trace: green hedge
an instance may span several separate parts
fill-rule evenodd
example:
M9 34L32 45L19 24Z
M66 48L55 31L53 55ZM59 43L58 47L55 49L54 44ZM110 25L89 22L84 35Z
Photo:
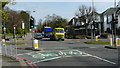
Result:
M101 36L101 38L108 38L108 35L110 34L106 33L102 33Z
M90 44L110 44L110 41L88 41L86 42L83 43Z

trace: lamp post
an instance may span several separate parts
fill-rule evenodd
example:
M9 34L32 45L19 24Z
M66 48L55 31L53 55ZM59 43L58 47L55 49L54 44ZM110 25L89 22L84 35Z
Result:
M91 30L91 39L94 39L95 32L94 27L95 27L94 24L94 16L95 18L94 13L94 4L93 0L92 1L92 17Z
M2 38L6 39L6 29L5 24L5 20L2 22L4 23L3 27L4 37Z

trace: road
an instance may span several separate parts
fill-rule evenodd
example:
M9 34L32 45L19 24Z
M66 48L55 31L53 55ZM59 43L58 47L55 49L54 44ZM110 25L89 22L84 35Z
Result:
M51 51L55 52L60 51L68 50L69 51L76 50L86 54L87 55L89 56L82 56L84 55L76 56L76 55L68 57L62 57L54 59L47 60L47 61L40 62L36 62L32 61L37 65L35 66L95 66L93 67L98 66L110 66L110 68L116 68L112 66L118 66L118 50L116 49L108 49L103 47L106 45L100 45L86 44L83 42L88 41L90 40L80 39L67 39L64 41L50 41L49 39L45 38L46 39L39 40L39 48L42 48L44 52ZM31 50L25 50L21 48L28 48L32 47L32 40L26 40L22 41L22 40L20 41L19 39L19 42L25 42L28 44L24 45L19 45L16 47L18 48L17 51L18 56L20 54L24 55L24 53L28 53L28 54L33 52L33 51ZM8 49L7 49L10 55L9 49L10 51L10 46L7 46ZM15 45L13 49L14 55L15 53ZM34 52L35 53L39 52L40 54L40 51L35 51ZM25 58L27 59L30 57L26 58L28 57Z
M112 49L107 49L103 47L106 45L95 45L85 44L84 41L86 40L82 39L68 39L64 41L53 41L45 40L39 41L39 44L41 44L39 47L43 48L45 50L51 50L49 51L54 50L71 50L75 49L73 50L78 50L86 53L91 55L93 56L79 56L62 58L54 60L47 62L37 63L38 66L116 66L118 63L118 50ZM88 39L87 41L89 41Z

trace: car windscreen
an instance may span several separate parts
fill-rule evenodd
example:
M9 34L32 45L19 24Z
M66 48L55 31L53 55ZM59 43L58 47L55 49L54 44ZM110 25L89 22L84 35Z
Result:
M55 32L60 33L64 33L64 30L62 29L55 29Z
M42 36L42 34L36 34L36 36Z

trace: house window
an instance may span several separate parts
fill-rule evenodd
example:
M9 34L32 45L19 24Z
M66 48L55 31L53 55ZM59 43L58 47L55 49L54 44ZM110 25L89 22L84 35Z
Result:
M106 24L107 20L107 16L104 16L104 21Z
M112 15L109 15L108 18L108 25L112 20Z

